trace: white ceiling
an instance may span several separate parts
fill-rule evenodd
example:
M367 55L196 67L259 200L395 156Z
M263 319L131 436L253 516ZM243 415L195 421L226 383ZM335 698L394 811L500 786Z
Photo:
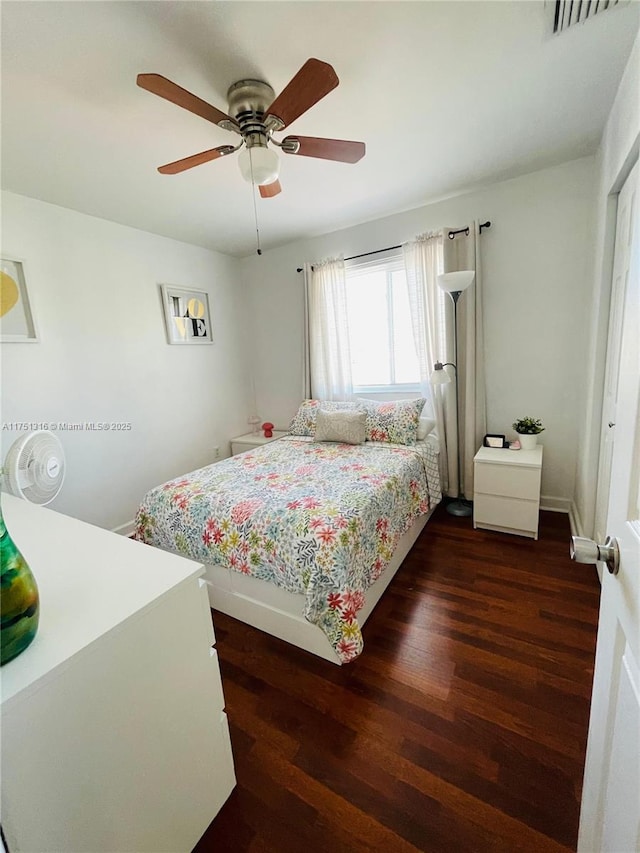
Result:
M497 2L153 2L2 2L2 184L5 189L236 256L256 251L251 187L242 180L234 155L171 177L157 174L156 166L218 145L235 143L235 136L135 86L139 72L160 73L225 111L227 87L242 77L265 79L279 93L309 56L332 63L340 79L340 86L290 126L285 133L362 140L368 145L365 159L354 165L281 155L281 196L257 202L263 248L377 218L477 186L594 152L638 27L640 4L618 7L557 37L550 36L543 0Z

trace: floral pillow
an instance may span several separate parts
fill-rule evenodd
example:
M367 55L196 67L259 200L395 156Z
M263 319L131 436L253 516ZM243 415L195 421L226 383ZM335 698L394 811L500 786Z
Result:
M292 420L289 429L290 434L301 436L315 436L317 414L320 408L327 412L346 410L354 410L361 408L356 402L326 401L322 401L311 399L302 402L296 414Z
M416 443L420 414L426 401L423 397L415 400L409 400L382 402L367 400L359 400L359 405L367 412L367 440L411 445Z

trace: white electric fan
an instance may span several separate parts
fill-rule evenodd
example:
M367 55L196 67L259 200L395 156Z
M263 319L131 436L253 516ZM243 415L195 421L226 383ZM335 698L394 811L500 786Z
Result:
M63 448L58 438L48 430L38 430L18 438L10 447L5 460L3 471L9 491L14 495L35 504L45 505L51 502L60 492L65 476L65 462Z

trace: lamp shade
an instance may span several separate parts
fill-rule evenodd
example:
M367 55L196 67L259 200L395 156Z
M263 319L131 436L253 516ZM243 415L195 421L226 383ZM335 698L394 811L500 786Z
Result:
M437 279L438 286L443 290L450 293L459 292L463 291L473 284L475 277L475 270L463 270L461 271L451 272L439 275Z
M436 385L445 384L452 381L451 377L448 372L444 369L445 365L440 362L435 362L433 371L430 376L430 381L432 385Z
M279 171L279 159L276 152L268 148L254 145L250 148L243 148L238 157L238 162L242 176L249 183L253 182L257 185L266 185L272 183L278 179Z

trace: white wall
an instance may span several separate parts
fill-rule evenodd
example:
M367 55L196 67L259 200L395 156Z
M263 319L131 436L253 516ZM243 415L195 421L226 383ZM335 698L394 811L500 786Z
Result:
M604 130L596 161L596 193L595 206L596 220L591 279L591 299L589 347L585 403L580 421L582 426L579 442L578 463L576 478L575 503L578 526L585 535L593 536L594 529L604 373L606 353L616 212L616 195L638 157L640 146L640 35L636 40Z
M545 448L542 490L548 504L567 509L573 496L579 421L584 398L586 346L591 274L589 266L593 203L593 158L586 158L493 185L488 188L338 232L298 242L241 260L241 274L248 284L253 331L255 378L260 416L286 427L301 398L302 306L302 281L295 269L303 263L342 253L347 256L399 244L422 232L446 226L462 227L472 219L491 220L493 226L481 236L484 277L488 430L508 434L515 418L526 415L542 418L547 430L540 436Z
M239 260L7 192L2 195L2 255L23 259L41 339L39 344L2 343L2 421L131 422L131 432L58 432L67 456L68 477L52 508L111 529L130 520L145 492L158 483L211 462L216 444L226 456L230 437L247 431L249 384L242 334L245 294L237 273ZM213 346L170 346L166 342L159 288L161 282L208 291L214 334ZM3 455L17 434L6 430L1 433Z

